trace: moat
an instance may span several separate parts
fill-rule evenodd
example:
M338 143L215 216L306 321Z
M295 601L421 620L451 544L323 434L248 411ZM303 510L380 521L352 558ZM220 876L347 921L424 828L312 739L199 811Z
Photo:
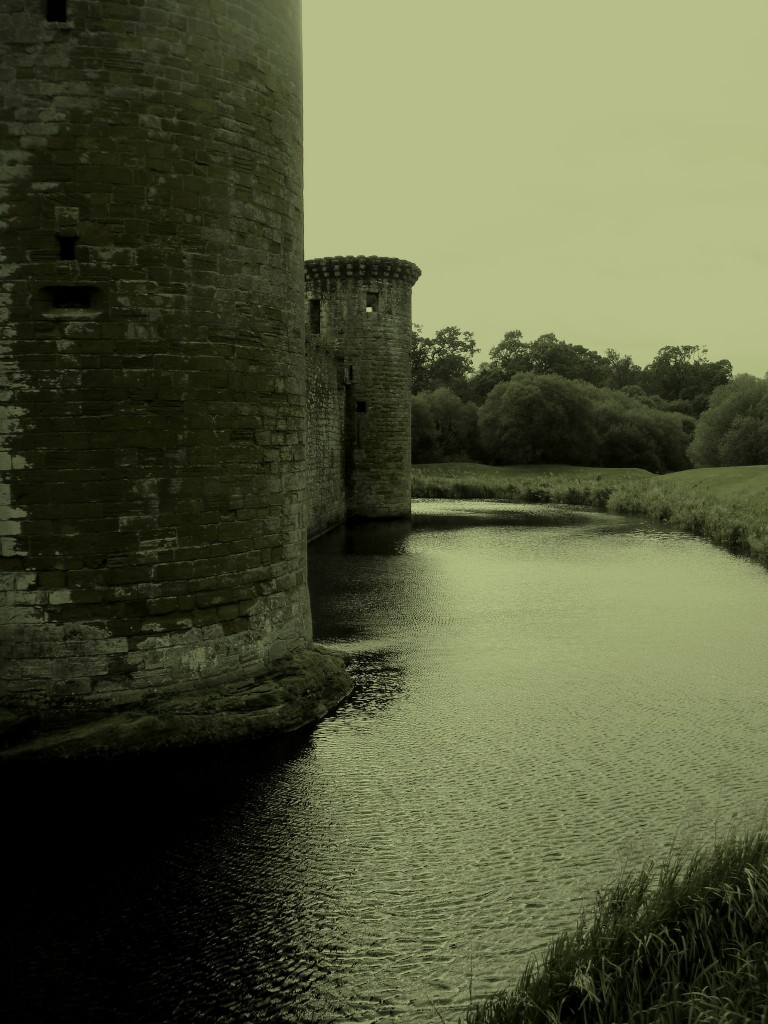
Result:
M100 767L7 765L3 782L3 821L10 858L2 935L0 1001L4 1021L43 1024L255 1022L455 1021L470 1000L503 988L620 868L663 853L675 839L696 841L760 811L768 794L768 762L765 757L768 572L701 541L639 520L569 508L478 502L416 501L413 522L339 528L310 545L310 580L316 639L349 657L358 688L334 716L259 759L248 747Z

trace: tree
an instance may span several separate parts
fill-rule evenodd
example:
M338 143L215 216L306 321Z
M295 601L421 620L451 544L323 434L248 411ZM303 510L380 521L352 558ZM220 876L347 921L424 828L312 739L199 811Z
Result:
M473 359L477 351L477 346L472 332L460 330L457 326L449 326L438 330L433 338L424 338L419 325L414 325L412 335L412 390L414 394L434 390L440 387L446 387L460 395L466 392L469 374L473 371Z
M591 417L590 401L576 383L555 375L539 375L521 372L493 389L477 415L481 442L491 462L503 464L564 463L584 465L593 463L597 445L597 440Z
M706 357L707 349L695 345L663 346L652 361L642 372L642 382L646 391L658 395L667 401L690 400L696 415L706 408L709 396L715 388L728 382L732 376L732 366L728 360L720 360L711 364Z
M639 386L642 370L633 360L631 356L627 355L622 356L614 348L608 348L605 353L606 367L606 373L603 384L613 389L620 389L633 386Z
M503 378L508 379L518 373L531 372L539 374L554 374L567 379L582 380L596 384L601 384L610 370L607 358L592 350L560 340L553 333L542 335L532 342L525 342L520 330L506 332L502 341L490 349L489 356L490 365L499 371Z
M666 472L689 468L686 452L695 422L692 417L656 407L649 397L642 393L633 396L625 392L633 390L631 386L620 391L604 388L592 388L595 426L599 437L599 464L605 466L642 468L655 472Z
M580 345L574 345L558 339L553 333L539 336L530 346L531 366L532 371L538 373L556 374L570 380L582 380L595 384L601 384L607 373L607 362L605 357Z
M480 365L475 373L470 377L467 387L467 398L478 405L482 405L490 392L496 385L509 379L497 366L485 360Z
M529 372L532 368L530 359L529 344L524 341L521 330L513 330L505 333L501 342L491 348L489 352L489 365L504 379L509 379L517 372Z
M745 373L716 388L711 394L708 407L698 419L693 439L689 448L689 456L695 466L751 465L768 463L768 379L761 380Z
M540 462L644 468L654 472L679 470L690 466L686 453L695 422L692 417L655 408L643 393L642 400L608 388L601 388L584 381L570 381L552 374L540 375L516 374L511 380L494 388L478 415L480 437L488 457L493 461L507 464Z
M412 463L429 463L437 461L437 430L427 398L425 394L412 395L411 404L411 457Z
M412 462L423 462L464 460L478 455L477 426L477 407L471 402L465 403L455 394L446 388L439 388L432 392L415 395L412 400Z

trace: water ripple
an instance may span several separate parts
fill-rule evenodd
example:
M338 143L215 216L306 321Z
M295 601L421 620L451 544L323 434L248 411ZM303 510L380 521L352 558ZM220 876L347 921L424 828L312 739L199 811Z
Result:
M765 757L768 575L757 567L679 534L581 510L471 502L418 503L415 522L339 530L312 544L310 570L316 636L346 656L357 688L340 709L276 760L254 764L252 752L196 756L170 774L86 782L90 792L71 785L42 811L39 829L19 833L17 901L0 954L8 975L2 987L20 1022L266 1022L308 1024L395 1019L406 1024L456 1018L468 1003L511 983L530 955L541 951L611 877L682 840L693 842L761 810L768 790L768 761Z

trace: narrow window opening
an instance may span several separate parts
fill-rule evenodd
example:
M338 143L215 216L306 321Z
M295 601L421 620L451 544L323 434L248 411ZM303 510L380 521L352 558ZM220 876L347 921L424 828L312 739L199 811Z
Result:
M366 292L366 312L369 313L378 311L379 305L379 292Z
M67 261L72 261L76 259L75 250L76 244L78 240L78 236L71 236L57 235L60 251L60 260Z
M366 401L357 401L356 406L358 413L366 413L367 409L367 405Z
M352 365L349 365L347 369L347 374L346 383L352 384L354 380L354 369Z
M92 286L64 285L46 286L42 291L49 296L53 309L91 309L93 296L97 294L98 289Z
M320 334L321 317L320 299L309 299L309 310L310 332L313 334Z
M67 22L67 0L46 0L46 20L49 22Z

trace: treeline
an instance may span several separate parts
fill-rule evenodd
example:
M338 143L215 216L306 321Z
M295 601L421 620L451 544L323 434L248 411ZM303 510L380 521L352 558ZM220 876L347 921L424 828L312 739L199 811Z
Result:
M572 345L549 334L527 343L519 331L508 332L476 371L472 363L477 347L472 333L448 326L427 339L416 326L413 336L412 454L414 463L469 460L505 464L563 463L591 466L638 467L662 473L692 466L756 464L768 462L768 381L744 375L733 378L729 360L710 362L700 346L665 346L645 368L610 349L603 355L579 345Z

